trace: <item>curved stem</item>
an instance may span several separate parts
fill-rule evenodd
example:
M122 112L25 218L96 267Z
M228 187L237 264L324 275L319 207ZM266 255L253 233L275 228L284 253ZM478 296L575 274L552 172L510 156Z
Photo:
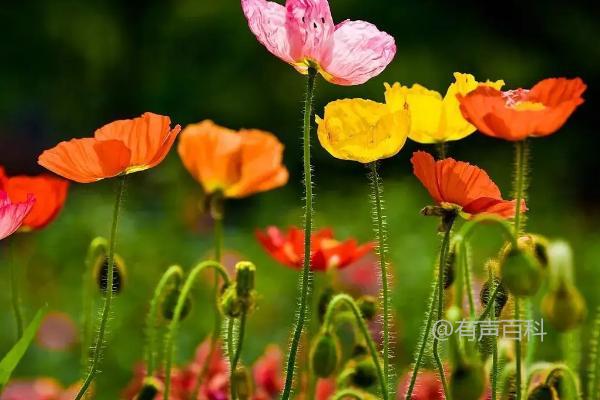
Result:
M233 376L239 362L245 334L246 321L247 317L247 312L243 311L240 319L240 323L237 341L233 347L233 331L229 332L229 341L232 347L228 351L232 352L234 346L235 348L233 355L230 359L230 391L231 399L233 400L237 399L237 393L235 392L235 388L233 384Z
M446 230L445 230L440 252L438 278L438 284L437 282L438 289L437 320L440 321L443 319L444 311L444 271L446 263L450 240L451 231L453 220L447 225ZM443 366L438 350L439 342L438 338L434 334L433 347L433 353L438 371L443 387L446 399L451 400L450 393Z
M395 397L393 388L391 382L395 382L390 362L390 331L391 309L391 297L389 285L388 264L386 257L387 253L387 245L386 243L387 235L385 227L385 217L383 213L382 183L377 171L377 166L376 162L369 163L370 171L369 178L370 178L372 193L372 200L374 208L373 213L373 218L376 232L381 282L382 286L381 292L381 296L383 303L383 355L384 371L388 388L388 393L391 398Z
M364 396L364 395L354 389L344 389L337 392L333 394L332 400L339 400L346 399L350 398L356 400L363 400Z
M415 365L413 369L409 386L405 396L405 400L410 400L415 387L417 377L423 358L431 329L432 329L434 309L437 297L438 290L439 288L437 280L433 286L433 290L430 296L430 302L426 313L427 317L426 323L418 348L418 353L415 361Z
M124 195L127 175L121 175L118 179L118 183L117 194L114 207L112 225L109 242L108 265L108 269L106 291L97 335L93 351L93 355L88 374L85 379L82 386L74 399L79 400L83 398L96 376L105 345L105 336L110 315L111 306L113 297L114 259L116 243L116 238L120 211Z
M360 310L352 297L346 294L338 294L332 298L328 305L324 320L323 326L329 330L334 319L334 312L339 303L345 303L351 310L357 322L357 324L363 336L376 369L377 376L380 383L380 389L383 400L387 400L389 397L387 387L387 383L384 377L384 373L381 367L378 356L378 352L374 343L370 335L369 330L361 314Z
M304 113L303 144L304 177L305 197L305 206L304 227L305 231L304 240L304 258L302 271L300 277L300 289L298 305L295 324L286 365L286 373L284 389L282 395L282 400L288 400L292 394L292 390L297 354L306 318L306 314L311 283L311 273L310 269L311 253L311 240L313 213L312 200L313 202L311 161L310 144L310 137L312 113L312 103L314 95L315 82L317 71L311 67L308 70L307 88L306 93Z
M109 243L104 237L97 237L91 241L85 260L85 267L82 279L82 304L81 327L81 364L85 371L88 371L90 362L89 351L92 338L92 333L93 329L92 322L94 317L93 268L99 257L108 253Z
M177 301L173 317L169 325L165 345L165 376L164 399L168 400L170 395L171 372L173 355L173 345L179 324L182 312L184 308L186 300L199 274L207 268L214 268L222 277L226 285L230 285L230 279L227 273L220 263L210 260L199 263L189 274L183 286Z
M23 334L24 326L23 317L21 307L21 302L19 290L18 275L14 264L14 260L8 263L10 264L9 271L10 275L11 289L11 300L17 333L17 341L21 338Z
M147 372L146 371L147 376L153 376L157 364L156 359L157 335L159 316L159 311L160 301L163 297L164 290L169 285L171 281L180 282L183 277L183 271L181 267L177 265L174 265L169 267L165 273L163 274L156 287L150 304L150 309L147 316L146 321L147 339L145 357Z

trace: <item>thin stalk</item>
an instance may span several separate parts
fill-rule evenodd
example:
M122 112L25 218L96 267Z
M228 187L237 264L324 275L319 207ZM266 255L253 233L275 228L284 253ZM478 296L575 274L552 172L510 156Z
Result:
M21 306L21 297L20 299L18 276L13 260L10 264L9 271L10 275L11 289L11 300L15 322L17 334L17 341L22 337L24 328L24 323Z
M223 244L224 240L223 229L224 210L223 209L223 197L219 192L212 196L210 203L210 211L214 224L213 228L214 240L214 260L220 263L222 258ZM215 270L214 277L213 295L215 299L214 316L209 353L206 360L211 360L216 352L218 342L220 335L219 333L222 325L221 316L218 306L219 288L219 273ZM209 370L210 362L204 363L204 365L197 379L192 392L192 398L197 398L201 385Z
M439 159L441 160L446 158L447 154L447 142L439 142L435 145L436 147L438 158Z
M100 256L105 257L108 252L109 244L107 240L103 237L96 237L91 242L86 256L82 281L82 304L81 327L81 364L85 371L89 371L90 356L89 352L91 344L93 332L94 306L94 298L93 269Z
M311 273L310 269L311 249L311 240L313 216L313 196L311 163L310 142L310 137L312 114L312 103L314 95L315 82L317 72L315 68L309 67L304 112L303 143L304 180L305 194L305 206L304 227L305 231L304 240L304 261L299 284L300 290L295 324L286 365L286 373L284 389L282 395L282 400L288 400L292 393L293 383L297 354L305 322L309 295L311 287Z
M158 334L159 314L160 302L164 295L165 290L172 281L178 284L183 279L183 271L181 267L177 265L173 265L167 269L160 279L155 289L150 305L150 309L147 316L146 321L147 340L145 353L145 357L147 372L146 371L147 376L153 376L157 363L156 359L157 353L157 338Z
M471 320L475 320L475 304L473 294L472 284L471 277L471 268L470 266L471 260L469 252L469 248L467 242L463 241L460 246L462 251L461 259L462 259L465 289L467 293L469 307L469 311Z
M589 357L587 369L588 373L587 390L587 398L591 400L598 400L600 397L600 358L598 355L600 348L600 305L597 309L592 328L590 344Z
M113 213L113 219L109 242L107 288L104 298L104 304L100 318L98 333L96 339L89 371L80 389L74 400L82 399L98 373L98 369L105 345L105 337L110 314L113 297L114 259L119 216L124 195L127 175L122 175L118 178L117 193Z
M240 320L239 324L238 337L235 346L235 351L231 360L230 369L230 393L232 400L234 400L238 397L233 384L233 376L239 362L245 334L246 323L247 317L247 312L243 310Z
M369 176L372 193L373 211L372 211L377 241L377 247L379 258L380 275L382 287L381 292L381 296L383 304L383 355L384 371L388 388L388 393L391 398L395 397L393 385L390 383L395 381L394 374L391 367L390 340L391 304L391 295L388 281L389 277L387 255L387 245L386 241L387 237L385 217L383 213L383 185L377 171L377 166L376 162L369 163L370 172Z
M387 400L390 399L387 388L387 383L384 377L384 373L381 367L378 356L378 352L359 308L352 297L346 294L338 294L332 298L328 305L324 320L324 327L329 330L334 320L334 312L339 304L346 304L351 310L354 316L360 331L367 345L367 347L376 369L376 373L380 384L380 389L383 400Z
M230 285L230 279L227 273L220 263L210 260L199 263L190 273L183 286L177 301L172 320L169 325L165 343L165 376L164 399L168 400L170 395L171 373L174 348L173 344L176 336L183 309L190 292L200 273L207 268L213 268L218 271L220 275L223 279L226 285Z
M443 319L444 307L444 269L446 264L451 232L453 221L451 221L446 227L440 252L438 278L437 320L440 321ZM446 400L451 399L447 381L445 375L443 364L438 351L439 341L436 335L434 335L433 344L433 353L436 364L445 395Z
M526 140L515 142L515 165L514 188L514 194L516 205L514 224L514 234L515 238L519 237L525 225L525 216L521 212L522 200L524 200L527 187L526 179L528 159L528 149ZM516 377L515 381L516 391L516 400L521 400L522 394L522 350L520 340L515 340L515 371ZM515 320L520 320L520 299L515 296Z
M499 370L498 361L498 353L497 338L492 337L492 355L491 378L491 400L496 400L497 392L497 386ZM490 283L494 282L494 272L492 266L490 265L488 273L488 279ZM491 318L492 322L495 318L495 313L492 313ZM488 305L496 303L494 301L491 303L488 300ZM499 287L499 285L495 288Z
M418 348L419 349L417 354L409 385L409 387L405 396L405 400L410 400L415 387L417 376L422 363L426 347L433 323L433 319L435 304L439 287L436 279L431 295L430 293L430 302L426 313L427 317L426 324L421 336L421 339Z

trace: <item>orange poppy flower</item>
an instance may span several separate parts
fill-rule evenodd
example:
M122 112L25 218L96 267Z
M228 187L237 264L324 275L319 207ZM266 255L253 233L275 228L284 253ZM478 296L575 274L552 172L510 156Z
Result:
M41 175L32 177L28 176L19 176L7 177L4 173L4 169L0 166L0 190L4 190L8 195L12 202L25 202L30 195L33 195L37 200L29 213L23 221L20 230L33 230L43 228L55 219L61 211L66 200L67 190L69 185L68 181L49 175Z
M96 130L93 138L73 139L67 142L62 142L53 148L43 152L38 159L38 163L49 170L68 179L81 183L89 183L123 174L127 174L151 168L160 163L166 156L181 129L179 125L171 130L169 117L146 112L140 117L132 119L115 121Z
M282 164L283 151L284 147L273 134L255 129L247 130L243 129L238 132L219 126L208 119L197 124L188 125L182 132L178 147L178 151L184 165L189 172L202 186L206 194L210 194L221 191L225 197L236 198L245 197L257 192L265 191L282 186L288 181L288 170Z
M490 136L512 141L519 141L529 137L540 137L550 135L559 129L580 104L584 102L582 95L587 86L580 78L571 79L561 78L550 78L537 83L531 90L519 89L503 92L488 86L481 85L473 91L465 95L457 94L463 116L481 132Z
M516 201L503 200L500 191L484 170L468 163L448 158L436 161L430 154L422 151L416 151L411 159L415 176L420 180L436 203L445 208L458 208L466 218L479 214L486 213L495 214L503 218L510 218L515 216ZM523 201L521 210L526 211L525 201Z
M326 228L313 233L311 237L311 271L326 271L332 268L342 269L364 256L374 248L374 243L359 245L355 239L350 239L340 242L334 238L332 229ZM257 229L256 234L257 238L266 251L275 259L285 265L298 269L302 268L304 255L304 231L296 227L290 227L285 233L275 226L271 226L262 231Z

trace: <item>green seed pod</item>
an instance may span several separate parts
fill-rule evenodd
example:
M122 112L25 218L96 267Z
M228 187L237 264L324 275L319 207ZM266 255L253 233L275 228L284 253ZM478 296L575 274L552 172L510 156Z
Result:
M539 385L532 390L527 397L527 400L560 400L555 390L551 387L545 384L541 384L543 385Z
M377 312L377 300L374 296L364 295L357 300L357 304L360 310L362 315L365 320L370 321L374 318Z
M480 302L484 308L488 306L489 299L493 292L493 288L500 284L496 293L494 311L494 315L497 319L499 317L508 300L508 293L505 286L500 279L494 277L493 282L493 286L489 279L484 283L480 291Z
M485 388L485 372L483 366L464 363L465 364L457 365L456 367L452 372L450 380L450 387L452 398L464 400L478 400L481 396Z
M234 283L225 288L225 289L220 297L220 308L223 314L231 318L236 318L241 316L244 306L244 304L237 295L236 284Z
M444 268L444 289L448 289L455 281L456 259L456 246L452 246L447 256L446 261Z
M538 262L530 252L523 250L510 250L504 257L501 263L501 267L502 281L513 295L525 297L534 295L538 290L542 281L542 270Z
M338 367L338 364L341 357L339 345L337 339L331 332L321 332L315 339L311 352L310 361L311 359L311 367L316 376L323 378L330 377Z
M376 367L372 361L369 357L367 357L356 363L353 374L351 379L353 384L361 388L368 388L372 386L376 383L378 378L377 373Z
M163 385L161 381L154 377L146 377L143 382L142 387L139 392L135 398L135 400L154 400L162 389Z
M328 305L335 293L334 288L328 287L321 292L318 303L318 318L321 325L324 321L324 319L327 309Z
M253 393L253 389L252 380L250 375L246 368L242 366L238 366L234 372L232 377L233 391L239 400L247 400L251 398Z
M542 314L545 320L549 321L552 326L558 331L563 332L571 330L582 324L587 313L587 309L585 301L583 297L574 285L565 282L561 280L557 287L550 290L544 297L542 301Z
M161 309L163 318L168 321L171 321L173 318L177 304L181 291L177 286L168 291L163 300L161 304ZM191 310L192 306L192 298L188 295L185 300L184 305L182 309L180 317L180 321L184 320L189 314Z
M94 268L94 273L95 281L102 295L106 295L108 283L109 264L107 255L101 255L96 261ZM126 270L124 261L119 255L115 254L114 257L113 280L113 296L122 293L126 275Z
M245 261L237 263L235 268L236 270L236 288L238 297L246 299L251 297L254 291L255 287L255 280L256 268L253 263Z

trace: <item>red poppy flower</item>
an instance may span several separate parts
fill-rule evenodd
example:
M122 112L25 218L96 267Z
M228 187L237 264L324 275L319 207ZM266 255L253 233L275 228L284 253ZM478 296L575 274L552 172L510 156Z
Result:
M29 214L25 218L20 230L29 230L40 229L46 226L55 219L63 207L66 199L68 186L68 181L50 175L28 176L15 176L10 178L5 175L2 167L0 167L0 190L6 191L12 202L23 202L27 200L28 196L32 194L37 200Z
M519 89L503 92L488 86L482 85L466 95L457 94L463 116L479 130L486 135L512 141L519 141L529 137L538 137L550 135L559 129L580 104L584 101L581 96L587 87L581 79L551 78L539 82L531 90Z
M437 161L428 153L421 151L416 151L411 159L414 174L421 182L439 206L458 207L467 218L474 215L485 213L495 214L504 218L515 217L515 201L503 200L500 191L484 170L468 163L448 158ZM527 210L524 201L520 210Z
M325 271L331 268L342 269L360 258L373 249L374 243L359 245L355 239L349 239L341 242L333 238L333 232L329 227L313 233L311 240L311 271ZM272 226L263 231L257 230L256 235L258 240L269 254L282 264L296 268L301 268L303 263L304 245L304 231L296 227L290 227L287 232L282 232L279 228Z
M96 130L93 138L73 139L67 142L62 142L53 148L43 152L38 159L38 163L53 172L68 179L81 183L89 183L123 174L133 173L154 167L162 161L166 156L181 129L179 125L172 129L170 127L171 122L169 117L146 112L140 117L132 119L115 121Z

